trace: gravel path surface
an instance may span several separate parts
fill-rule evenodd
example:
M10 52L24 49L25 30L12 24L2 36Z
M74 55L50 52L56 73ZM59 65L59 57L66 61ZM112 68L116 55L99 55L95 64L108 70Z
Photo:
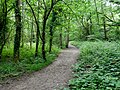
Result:
M79 50L73 46L69 46L69 48L67 49L62 50L60 55L58 57L55 62L52 63L52 64L45 68L39 71L27 76L23 76L23 77L17 80L13 80L10 84L7 84L3 86L0 86L0 90L60 90L60 88L67 86L68 79L69 80L72 76L72 69L71 71L72 63L73 65L76 61L77 57L79 53Z

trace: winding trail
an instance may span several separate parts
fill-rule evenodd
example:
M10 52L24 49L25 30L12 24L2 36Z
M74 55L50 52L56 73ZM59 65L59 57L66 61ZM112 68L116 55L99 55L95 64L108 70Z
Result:
M32 74L27 76L23 76L23 77L17 80L13 80L10 84L5 84L7 85L0 86L0 90L58 90L63 87L67 86L67 83L70 78L71 80L72 75L72 71L71 68L74 63L75 63L77 58L79 54L79 50L73 46L70 45L68 49L66 49L62 50L60 55L58 57L55 62L52 63L52 64L45 68Z

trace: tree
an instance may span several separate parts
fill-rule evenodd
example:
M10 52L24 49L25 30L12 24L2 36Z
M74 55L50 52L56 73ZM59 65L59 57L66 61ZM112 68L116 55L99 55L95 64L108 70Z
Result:
M36 16L34 11L32 7L28 1L26 0L26 2L29 6L31 10L34 17L37 28L36 39L36 43L35 56L36 57L38 56L38 52L39 40L39 36L41 39L42 40L41 36L40 36L40 32L39 23ZM39 14L39 13L38 12L38 14Z
M50 34L49 45L49 52L51 52L52 47L53 35L54 31L53 30L55 27L55 23L57 12L54 10L52 10L52 18L50 26L50 32L49 30Z
M49 16L54 7L57 3L59 0L54 0L56 1L52 0L51 1L50 7L47 7L47 3L43 0L44 8L43 20L42 24L43 22L42 27L42 56L45 61L46 61L46 53L45 49L46 37L45 39L46 33L45 34L46 31L46 24Z
M94 0L95 8L96 10L97 20L99 26L99 17L97 5L96 0Z
M19 0L15 0L14 2L11 0L1 0L0 3L0 54L0 58L3 57L8 57L3 54L2 53L2 52L8 49L13 49L14 53L10 51L10 55L13 54L15 63L19 60L19 54L22 58L22 52L20 55L20 52L29 45L30 45L30 50L35 50L34 55L31 56L39 57L40 53L45 62L47 60L46 55L46 53L51 52L53 47L53 45L63 48L68 47L69 40L94 40L98 39L102 40L104 39L115 40L119 40L119 35L120 31L119 28L120 24L119 15L119 1L117 0L101 0L103 1L97 0L45 0L22 0L24 1Z
M70 18L68 14L68 27L66 29L66 46L65 44L66 48L68 48L69 44L69 38L70 26Z
M104 15L105 14L103 6L104 8L105 6L104 4L104 7L102 2L104 1L101 1L101 10L103 14L103 18L102 16L103 21L104 33L104 39L107 40L108 40L107 32L106 27L106 19Z
M0 14L0 30L1 28L0 33L0 61L2 57L2 51L7 40L6 36L7 30L7 26L6 28L7 22L7 0L3 1L5 2L2 1L0 2L4 4L0 6L1 7Z
M20 8L20 4L21 0L15 0L15 13L16 27L16 32L14 42L14 60L16 63L19 59L20 49L19 51L20 46L21 34L21 27L22 29L21 25L22 27L21 21L21 17Z

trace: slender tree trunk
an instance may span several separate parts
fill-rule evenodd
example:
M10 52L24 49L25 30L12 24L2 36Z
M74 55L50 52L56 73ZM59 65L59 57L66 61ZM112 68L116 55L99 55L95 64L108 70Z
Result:
M45 10L44 15L43 25L42 36L42 55L44 60L46 60L46 56L45 45L46 41L45 34L46 22L47 18L46 20L46 12Z
M31 28L30 41L30 49L32 49L33 37L33 16L32 19Z
M68 48L69 44L69 30L67 30L66 41L66 48Z
M108 40L106 27L106 21L105 17L103 17L103 21L104 29L104 36L105 40Z
M24 47L24 22L25 14L24 16L25 8L25 4L22 0L22 23L21 36L22 43L21 47Z
M41 39L42 40L40 33L39 27L39 23L37 19L34 11L32 7L28 1L26 0L26 1L30 8L34 17L37 28L36 41L36 46L35 53L35 57L39 56L38 55L38 50L39 40L39 36Z
M98 26L99 24L99 17L97 5L96 0L94 0L95 7L96 9L97 20Z
M106 27L106 19L104 15L105 14L104 11L103 7L103 3L101 1L101 8L103 15L103 21L104 33L104 39L107 40L108 40L107 32ZM104 7L105 7L105 6L104 5Z
M70 23L70 18L69 18L67 31L66 32L66 48L68 48L69 44L69 35Z
M39 31L38 27L37 27L36 40L36 44L35 57L39 56L38 55L38 51L39 41L39 36L38 29Z
M87 20L87 25L85 27L86 32L86 36L89 36L90 34L89 24Z
M15 0L15 6L16 4L15 9L15 13L16 27L16 32L14 42L14 60L16 63L19 59L19 55L20 51L19 50L20 46L21 32L21 27L22 23L21 25L21 19L20 6L20 0Z
M92 17L91 19L92 16L90 12L90 34L92 34Z
M36 44L35 57L39 56L38 55L38 51L39 43L40 32L39 34L39 1L41 0L38 0L38 12L37 17L38 15L37 20L38 24L37 28L36 37Z
M62 50L62 28L61 26L60 37L60 47Z
M52 18L50 28L50 32L49 30L50 34L49 45L49 54L51 52L52 48L53 35L53 28L55 27L55 23L53 22L55 22L57 13L53 10L52 13Z
M2 58L2 53L4 45L5 44L1 45L0 52L0 62Z

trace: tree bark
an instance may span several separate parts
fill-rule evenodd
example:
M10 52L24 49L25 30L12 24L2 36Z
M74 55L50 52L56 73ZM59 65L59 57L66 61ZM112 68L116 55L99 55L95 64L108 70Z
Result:
M45 61L46 61L46 56L45 45L46 41L45 34L46 22L47 21L46 16L46 11L44 11L43 26L42 33L42 56Z
M66 48L68 48L69 44L69 30L67 30L66 41Z
M45 61L46 61L46 53L45 49L46 37L45 39L46 33L46 24L49 16L53 8L56 3L56 1L52 0L51 1L51 5L49 9L46 7L46 4L44 0L43 0L45 8L43 18L43 22L42 35L42 56Z
M104 11L103 7L103 3L101 1L101 9L103 14L103 18L101 19L103 19L103 23L104 33L104 39L107 40L108 40L107 32L106 27L106 19L104 15L105 14ZM104 7L105 7L105 6L104 5Z
M38 51L39 43L40 32L39 34L39 0L38 1L38 12L37 17L38 15L37 19L38 25L37 26L36 39L36 44L35 57L39 56L38 55Z
M63 44L62 39L62 28L61 26L60 36L59 34L60 38L60 47L62 50L62 42Z
M1 15L2 14L3 14L2 17L4 18L1 18L0 23L0 30L1 28L0 33L0 62L2 58L2 52L4 47L7 40L6 36L7 30L6 31L7 18L7 0L5 0L3 6Z
M51 52L52 48L53 35L53 30L55 26L55 25L54 21L55 23L57 13L53 10L52 13L52 18L50 28L50 32L49 30L50 34L49 45L49 54Z
M20 49L19 51L20 46L21 32L21 27L22 29L21 24L22 26L21 22L21 18L20 7L20 0L15 0L15 14L16 28L16 32L14 42L14 60L16 63L19 59L19 57Z
M98 26L99 24L99 17L97 5L96 0L94 0L95 7L96 9L97 20Z
M92 23L93 25L92 20L92 16L90 12L90 34L92 34Z
M106 22L105 17L103 17L103 21L104 29L104 36L105 40L108 40L106 27Z
M21 22L22 22L21 34L21 38L22 42L21 47L24 47L24 22L25 14L24 16L25 8L25 4L26 3L22 2L22 18Z
M36 43L35 56L36 58L38 55L38 50L39 40L39 36L42 41L42 38L40 34L39 23L37 19L34 11L32 7L28 1L26 0L26 1L30 8L34 17L37 28L36 39Z
M67 19L69 19L68 22L68 27L66 33L66 48L68 48L69 44L69 35L70 23L70 18Z

